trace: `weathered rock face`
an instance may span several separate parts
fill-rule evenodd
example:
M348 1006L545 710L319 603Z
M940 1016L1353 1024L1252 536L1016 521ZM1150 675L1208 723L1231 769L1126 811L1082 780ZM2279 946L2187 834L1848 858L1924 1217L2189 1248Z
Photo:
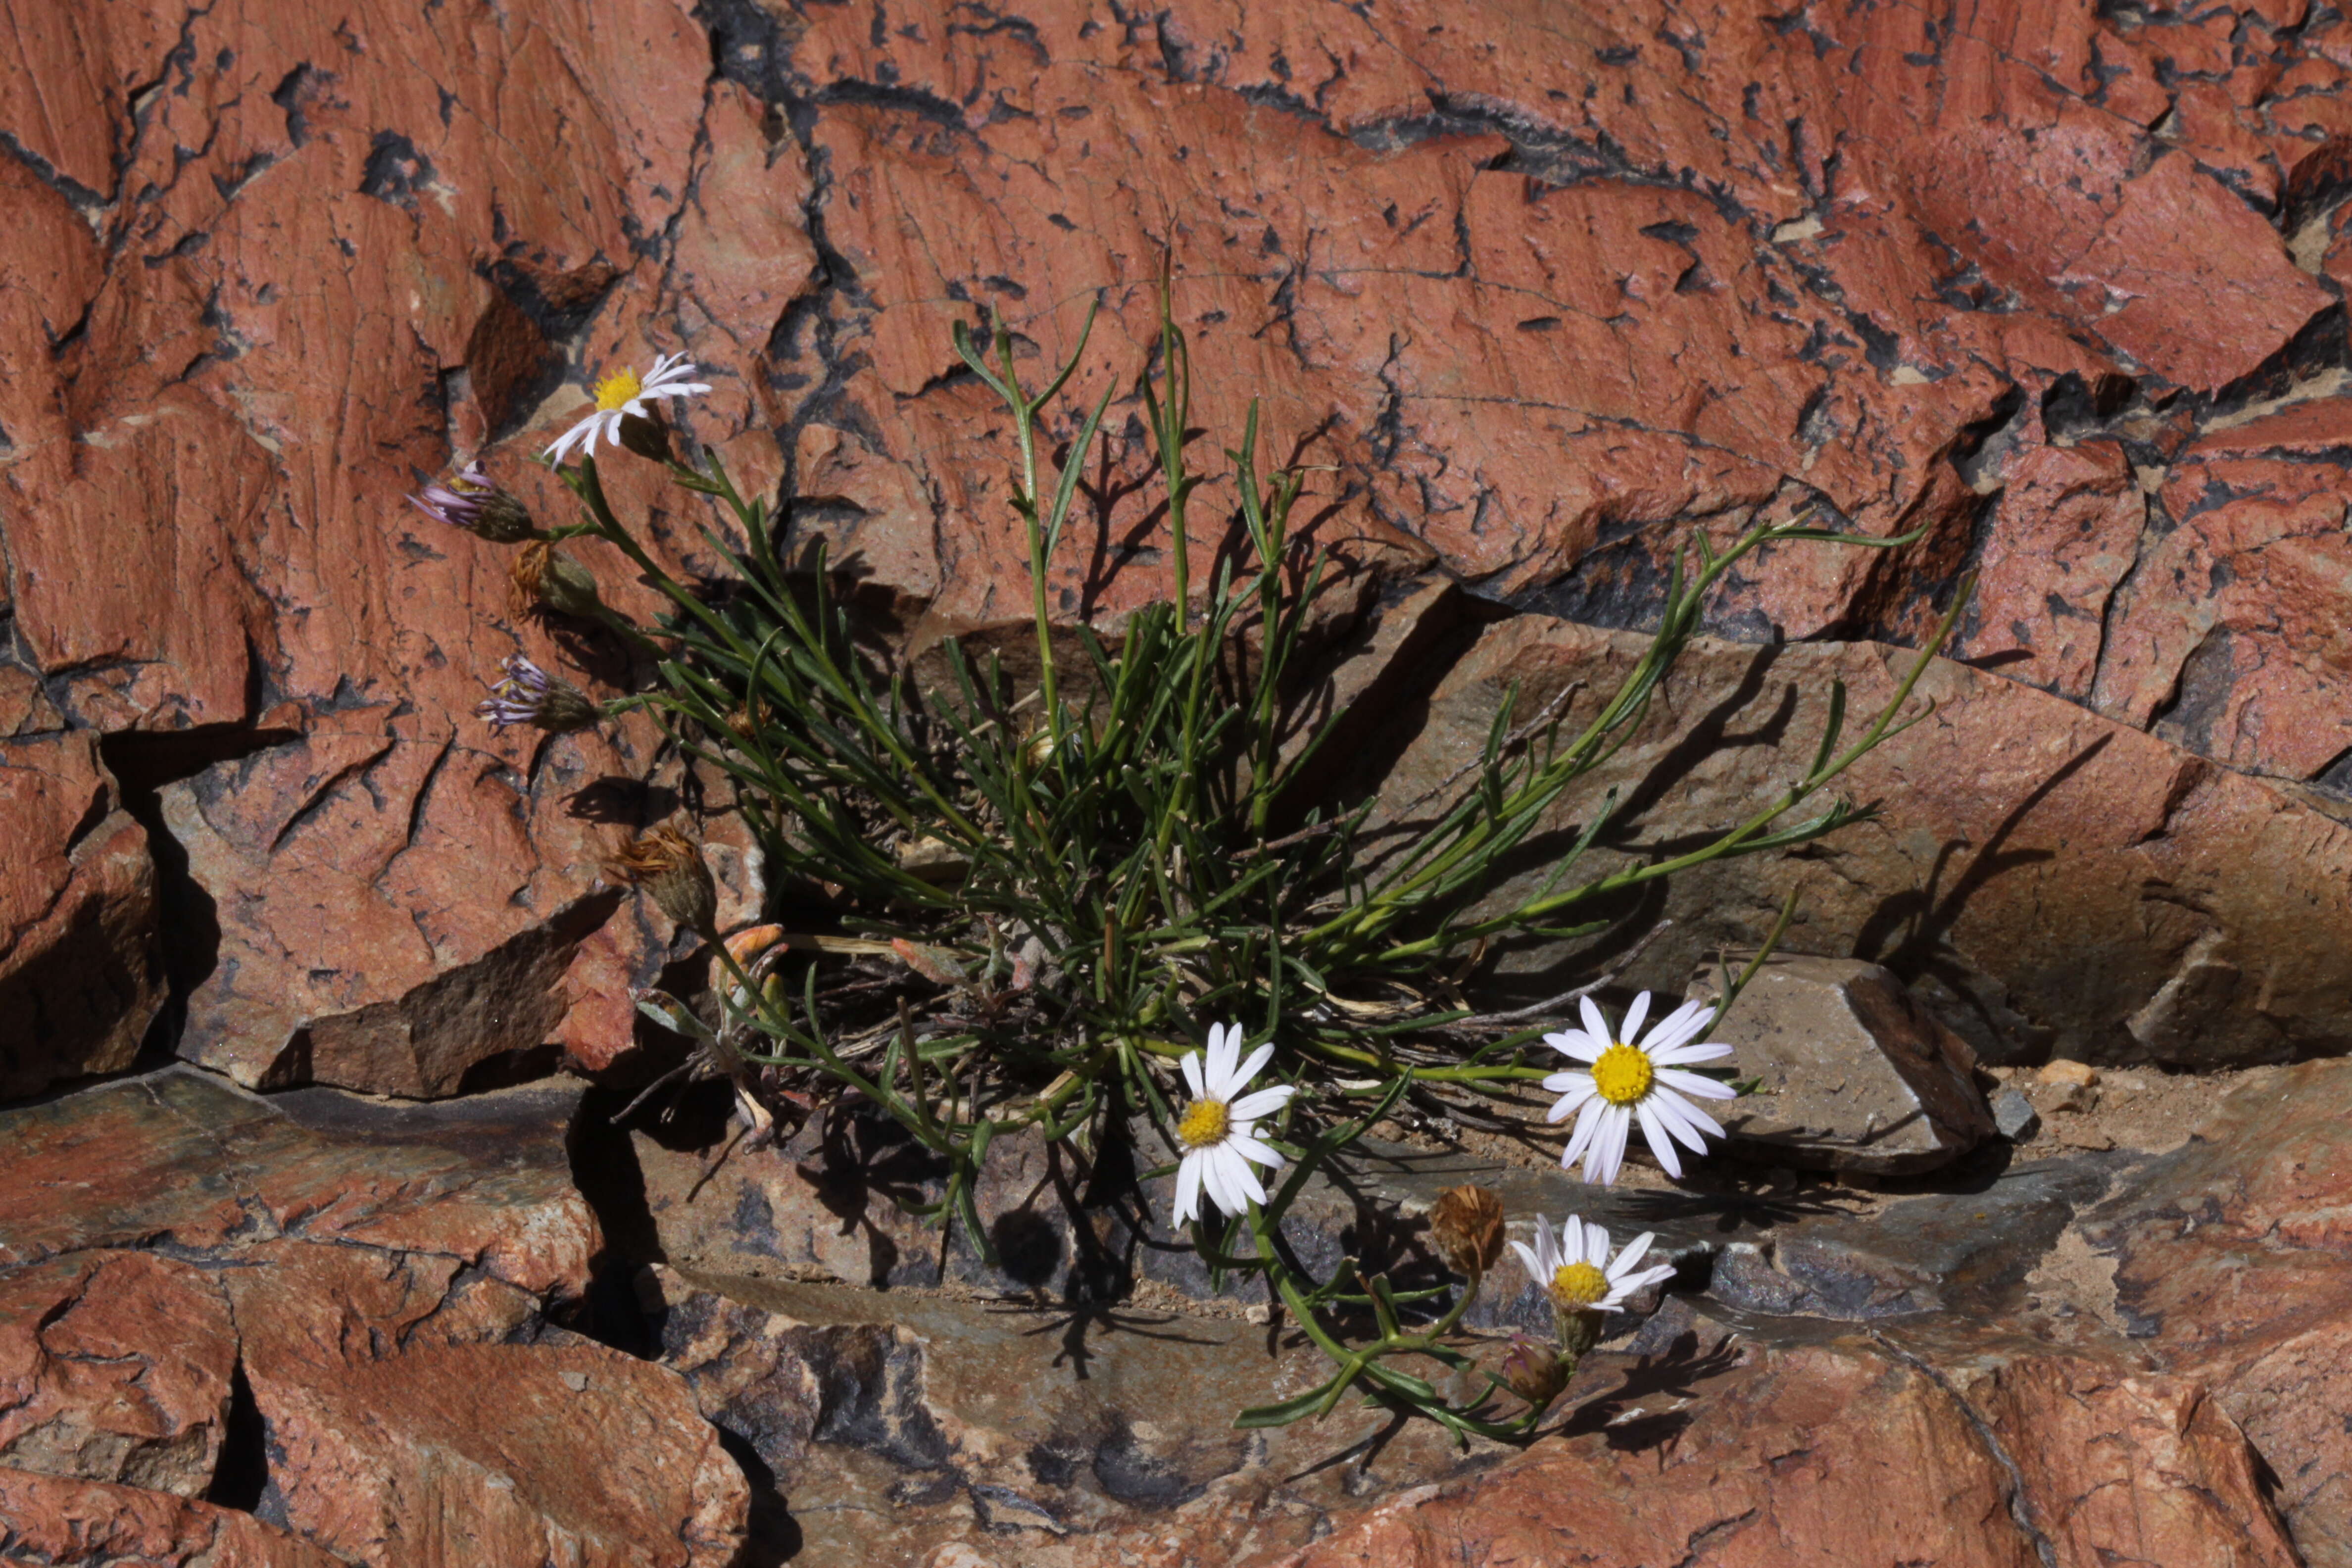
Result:
M549 1320L580 1305L601 1236L569 1176L562 1131L573 1096L548 1089L513 1091L407 1112L314 1089L265 1102L186 1068L0 1114L13 1175L0 1205L0 1510L25 1509L24 1539L114 1540L72 1523L111 1499L124 1532L157 1563L205 1562L203 1550L251 1549L256 1562L341 1561L402 1568L537 1568L546 1561L721 1568L742 1542L745 1484L675 1374L568 1332ZM181 1500L233 1495L248 1513L228 1519ZM259 1526L248 1514L324 1549L315 1557ZM254 1425L241 1430L236 1401L247 1396Z
M2243 1427L2276 1474L2278 1504L2306 1562L2319 1568L2352 1563L2352 1472L2347 1472L2340 1415L2352 1394L2352 1231L2346 1226L2345 1194L2352 1188L2352 1160L2340 1133L2352 1105L2352 1063L2307 1063L2230 1096L2197 1139L2113 1205L2087 1232L2115 1260L2115 1310L2130 1335L2166 1370L2208 1382L2218 1403Z
M0 870L0 1100L23 1097L58 1079L129 1067L164 995L156 928L154 874L143 829L121 808L116 788L89 733L7 737L9 714L0 710L0 841L11 846L5 870Z
M337 1568L345 1560L257 1520L253 1515L173 1494L0 1468L0 1524L6 1530L0 1560L54 1568Z
M1652 612L1659 562L1691 533L1810 504L1872 531L1927 530L1905 555L1782 550L1736 586L1717 622L1738 635L1909 637L1959 566L1983 574L1961 652L2231 767L2324 780L2344 752L2343 364L2347 21L2329 10L1979 7L1960 27L1896 6L1784 24L1746 6L1635 5L1560 19L1499 0L1402 0L1360 11L1181 0L1139 21L1092 0L1045 0L1003 26L887 25L835 5L474 0L358 22L262 0L183 10L126 0L95 26L32 0L14 5L0 174L13 219L0 260L1 420L2 733L202 733L166 817L220 919L211 973L187 1000L186 1048L252 1083L326 1080L407 1094L446 1094L482 1058L551 1039L595 1068L628 1048L626 991L662 966L660 934L598 898L593 868L619 829L651 817L652 733L491 738L467 712L500 655L520 648L605 695L635 677L603 636L509 620L499 551L414 517L396 498L475 452L551 516L556 491L520 459L581 407L583 380L611 361L682 348L712 369L692 426L882 595L966 626L1019 612L1003 420L947 354L947 321L1002 309L1036 365L1073 346L1088 299L1106 307L1077 395L1116 388L1104 464L1116 482L1143 460L1131 379L1150 339L1159 258L1172 250L1213 452L1263 395L1272 448L1316 466L1302 517L1363 566L1440 564L1483 594L1622 626ZM133 836L40 818L0 905L45 911L129 969L104 994L43 992L44 1016L75 1018L26 1083L110 1064L153 1004ZM1063 612L1111 618L1165 591L1167 539L1148 496L1110 484L1055 571ZM2185 906L2154 914L2170 951L2052 1030L2106 1030L2183 975L2135 1037L2177 1059L2242 960L2181 970ZM647 520L656 549L705 567L695 508L667 498ZM621 463L611 486L634 510L655 478ZM616 597L639 593L615 559L589 552ZM69 842L81 891L53 900ZM2032 742L2077 731L2042 710ZM2112 816L2141 797L2099 783Z
M1834 787L1878 814L1795 856L1706 866L1612 907L1628 941L1663 915L1676 922L1628 971L1626 984L1675 991L1704 951L1756 947L1791 887L1801 889L1801 913L1782 951L1873 960L1902 978L1985 1059L2151 1060L2196 1068L2343 1050L2352 1041L2341 999L2352 986L2352 829L2297 797L2024 685L1940 660L1916 688L1915 703L1937 710L1857 763ZM1557 847L1612 787L1622 816L1585 861L1594 878L1669 843L1687 847L1745 818L1795 781L1819 744L1832 680L1847 684L1850 714L1866 715L1889 700L1913 657L1875 644L1750 648L1701 639L1690 648L1631 742L1563 801L1538 841ZM1411 803L1475 754L1508 689L1531 717L1573 680L1586 683L1565 709L1571 726L1590 716L1643 648L1639 637L1528 616L1491 627L1435 689L1400 762L1375 776L1389 801ZM1505 957L1535 995L1560 989L1557 943ZM1549 861L1496 892L1496 903L1540 881Z
M1936 1020L1885 968L1857 961L1776 954L1757 971L1735 1009L1705 1037L1735 1048L1730 1063L1742 1079L1759 1079L1759 1090L1720 1109L1733 1152L1789 1165L1881 1174L1912 1173L1944 1167L1981 1142L1995 1131L1983 1097L1972 1080L1973 1058L1964 1042ZM1706 966L1694 977L1690 996L1718 996L1718 966Z
M1716 1344L1709 1353L1608 1366L1623 1388L1580 1377L1579 1391L1603 1395L1603 1406L1572 1423L1570 1435L1486 1476L1409 1491L1342 1524L1327 1538L1294 1553L1257 1560L1258 1568L1411 1568L1466 1562L1726 1563L1769 1568L1824 1561L2080 1568L2123 1561L2291 1567L2297 1560L2263 1499L2243 1436L2193 1392L2162 1379L2117 1379L2109 1370L2051 1358L2013 1364L1996 1386L1962 1394L1910 1356L1852 1341L1777 1352Z

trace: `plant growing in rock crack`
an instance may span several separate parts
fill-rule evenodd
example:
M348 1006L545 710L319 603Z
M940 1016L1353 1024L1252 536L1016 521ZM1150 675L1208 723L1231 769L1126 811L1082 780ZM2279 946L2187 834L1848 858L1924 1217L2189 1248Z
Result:
M1069 460L1052 472L1047 413L1082 361L1087 338L1042 389L1024 384L1009 330L953 331L955 353L1012 413L1012 504L1024 526L1037 664L1020 692L998 659L947 644L944 679L926 687L859 640L825 567L788 574L765 500L742 497L712 451L687 458L648 402L700 390L676 357L599 383L596 410L550 450L584 517L540 531L475 470L418 500L434 515L522 549L517 591L610 626L655 657L654 685L598 710L649 710L688 755L725 776L801 921L719 942L704 873L683 872L676 840L632 848L633 877L710 944L726 974L715 1026L656 994L644 1006L660 1023L698 1033L694 1070L732 1078L763 1134L761 1097L785 1116L863 1103L896 1118L949 1172L936 1214L991 1257L973 1194L994 1140L1030 1128L1088 1158L1125 1142L1178 1177L1177 1215L1213 1269L1256 1277L1338 1368L1324 1386L1241 1417L1261 1426L1326 1409L1355 1385L1469 1434L1530 1430L1549 1396L1506 1420L1490 1403L1524 1368L1457 1402L1408 1366L1468 1363L1448 1342L1493 1258L1464 1271L1468 1289L1402 1290L1349 1262L1318 1280L1285 1247L1279 1226L1308 1178L1412 1096L1506 1100L1548 1078L1593 1176L1612 1180L1636 1119L1665 1163L1708 1122L1681 1095L1722 1091L1683 1066L1711 1015L1686 1008L1636 1044L1639 1016L1613 1032L1580 991L1503 1018L1480 1015L1465 992L1495 938L1595 934L1603 900L1711 861L1805 845L1866 814L1843 799L1796 815L1895 728L1927 653L1857 740L1843 745L1845 691L1833 688L1819 752L1782 793L1698 848L1585 875L1582 857L1615 817L1614 795L1578 800L1582 826L1537 888L1500 910L1481 904L1507 859L1633 732L1727 572L1764 545L1801 539L1882 548L1902 542L1759 521L1717 552L1700 535L1676 552L1651 645L1586 723L1569 729L1558 704L1515 729L1505 702L1478 755L1402 843L1370 848L1372 806L1301 799L1328 725L1306 725L1297 669L1329 562L1293 534L1304 472L1263 467L1256 405L1230 451L1241 544L1197 571L1191 552L1192 367L1162 293L1158 356L1138 382L1172 545L1173 596L1137 613L1114 640L1082 626L1057 641L1045 585L1111 393L1074 418ZM594 454L599 438L666 467L682 489L717 500L734 527L702 531L733 581L700 594L661 567L607 501ZM672 606L650 627L614 613L562 542L582 535L615 545ZM590 721L576 689L526 665L509 668L485 714L561 731ZM1528 1059L1545 1029L1510 1026L1581 999L1584 1029L1552 1037L1573 1068Z

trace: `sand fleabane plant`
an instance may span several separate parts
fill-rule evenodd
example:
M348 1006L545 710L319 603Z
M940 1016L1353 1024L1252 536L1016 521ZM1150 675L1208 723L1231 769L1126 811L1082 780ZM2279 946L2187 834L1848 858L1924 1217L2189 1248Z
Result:
M1651 993L1640 993L1613 1032L1591 997L1580 998L1582 1027L1544 1035L1544 1043L1583 1066L1546 1076L1541 1086L1560 1095L1547 1115L1555 1123L1573 1114L1579 1118L1560 1159L1564 1169L1583 1156L1585 1180L1612 1185L1622 1170L1632 1128L1638 1121L1653 1155L1670 1176L1681 1175L1677 1141L1697 1154L1706 1152L1706 1136L1725 1137L1724 1128L1685 1097L1732 1100L1738 1092L1723 1082L1689 1070L1691 1065L1728 1058L1733 1048L1717 1043L1692 1043L1711 1026L1717 1013L1713 1006L1688 1000L1641 1034L1651 1003Z
M1251 1203L1265 1204L1268 1195L1252 1163L1279 1172L1284 1157L1255 1135L1255 1122L1277 1113L1297 1091L1295 1085L1279 1085L1247 1094L1242 1092L1276 1054L1272 1042L1261 1044L1244 1062L1239 1055L1243 1034L1238 1024L1211 1028L1206 1052L1187 1053L1179 1062L1192 1096L1177 1124L1176 1136L1181 1148L1173 1219L1178 1226L1190 1224L1200 1215L1202 1193L1227 1216L1244 1215Z
M714 449L650 419L656 403L682 416L703 385L677 355L598 382L595 410L547 449L581 513L528 537L515 576L529 601L588 616L651 658L647 687L602 707L646 710L741 815L762 856L775 940L737 952L675 845L629 874L714 949L716 1024L777 1117L887 1115L938 1164L936 1215L995 1260L976 1197L992 1147L1018 1133L1060 1143L1077 1168L1111 1173L1164 1149L1172 1233L1234 1288L1260 1289L1333 1363L1324 1385L1241 1417L1255 1426L1309 1417L1353 1392L1473 1434L1524 1436L1538 1415L1496 1414L1507 1383L1442 1394L1432 1376L1479 1373L1460 1326L1486 1274L1486 1205L1449 1216L1441 1247L1468 1270L1426 1284L1433 1259L1346 1260L1318 1276L1285 1247L1280 1227L1306 1185L1397 1110L1512 1117L1551 1066L1534 1058L1559 1002L1494 1016L1477 999L1493 958L1515 942L1597 936L1651 885L1714 861L1802 847L1870 814L1832 792L1852 763L1906 724L1925 653L1857 737L1847 735L1844 688L1831 686L1819 748L1745 817L1705 840L1590 867L1588 848L1625 838L1617 801L1591 775L1632 739L1728 573L1758 551L1814 541L1875 549L1904 543L1813 526L1810 512L1756 519L1729 539L1695 531L1674 553L1648 648L1575 725L1552 703L1528 720L1507 699L1478 756L1406 823L1371 827L1378 798L1332 799L1318 783L1332 716L1318 704L1328 657L1315 642L1337 566L1292 525L1309 470L1267 466L1255 405L1229 448L1215 516L1202 519L1192 361L1162 289L1158 351L1131 379L1106 375L1082 407L1059 402L1086 359L1088 326L1039 388L1008 322L955 326L953 352L1006 410L1010 504L1025 539L1036 665L1023 679L950 639L923 680L876 627L857 625L822 552L735 486ZM1131 614L1114 637L1053 623L1067 527L1110 507L1164 521L1173 593ZM697 515L717 588L679 579L611 503L597 468L614 441L714 507ZM609 545L668 607L642 626L598 597L589 565L555 547L583 537ZM1139 429L1157 482L1080 495L1105 429ZM492 718L548 712L535 680L520 678ZM1551 835L1546 872L1517 896L1493 896ZM1196 572L1192 522L1223 543Z

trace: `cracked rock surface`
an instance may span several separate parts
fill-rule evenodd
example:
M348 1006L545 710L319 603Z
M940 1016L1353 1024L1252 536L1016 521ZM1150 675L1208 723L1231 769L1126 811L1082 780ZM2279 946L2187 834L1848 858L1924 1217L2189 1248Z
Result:
M1026 605L1002 495L1005 424L946 353L947 325L995 309L1043 360L1070 348L1089 300L1104 309L1075 398L1112 390L1103 497L1055 570L1057 612L1107 626L1166 589L1166 524L1123 485L1145 462L1134 391L1164 251L1203 379L1199 423L1229 440L1249 396L1312 479L1304 516L1368 586L1423 571L1532 626L1639 626L1680 543L1802 509L1867 532L1924 531L1901 553L1782 549L1732 584L1709 624L1746 644L1913 643L1960 571L1979 585L1957 642L2000 724L1943 765L2003 812L1933 801L1885 822L1901 852L1832 854L1843 887L1802 933L1811 951L1943 975L1978 1017L1970 1043L2123 1060L2284 1059L2339 1041L2309 999L2342 991L2352 945L2271 941L2266 910L2322 931L2345 919L2340 887L2209 894L2193 863L2041 900L2029 940L1983 941L1978 912L2039 881L2032 851L2067 818L2126 824L2113 851L2170 863L2193 843L2265 834L2326 863L2345 798L2347 378L2352 23L2327 6L1762 10L1723 3L1535 9L1497 0L1392 0L1354 8L1181 0L1147 11L1089 0L934 9L773 0L457 0L422 11L116 0L97 22L43 0L11 0L0 172L13 220L0 249L0 833L28 848L0 871L0 995L32 1004L33 1039L0 1042L10 1090L123 1066L161 1006L176 1047L245 1081L445 1096L548 1047L598 1072L636 1051L627 992L660 975L673 933L595 885L614 838L676 806L650 727L491 737L468 711L502 656L518 650L608 696L639 676L601 634L508 616L501 552L409 513L399 496L474 455L550 516L558 494L527 462L613 361L684 350L714 382L692 420L751 490L774 493L793 550L820 542L912 629L985 628ZM606 483L669 561L707 568L697 512L626 463ZM1383 646L1433 682L1475 638L1393 635ZM1752 864L1706 890L1728 910L1777 903ZM621 563L585 546L615 602L645 607Z

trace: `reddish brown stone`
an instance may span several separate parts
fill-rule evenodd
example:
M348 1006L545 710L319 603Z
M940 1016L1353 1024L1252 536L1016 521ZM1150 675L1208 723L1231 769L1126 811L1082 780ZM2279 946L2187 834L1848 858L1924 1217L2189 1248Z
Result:
M11 847L5 872L0 870L0 1100L27 1095L59 1079L119 1070L130 1065L164 995L158 952L154 879L144 830L120 808L115 784L87 732L0 739L0 839Z
M0 1275L0 1463L21 1470L124 1483L188 1496L201 1495L212 1479L220 1451L237 1342L227 1300L215 1280L189 1264L140 1253L84 1252Z
M1823 1562L2098 1568L2116 1563L2211 1563L2217 1568L2296 1568L2301 1562L2267 1506L2244 1436L2191 1385L2051 1356L2015 1361L1961 1394L1914 1359L1850 1341L1816 1348L1729 1354L1732 1369L1596 1420L1571 1419L1571 1432L1483 1477L1405 1492L1344 1522L1312 1547L1255 1561L1259 1568L1415 1568L1467 1562L1601 1564L1672 1562L1770 1568Z
M245 1513L168 1493L127 1486L0 1468L0 1562L53 1568L339 1568L344 1560Z
M538 1568L544 1563L698 1565L731 1563L743 1538L746 1486L676 1373L572 1336L551 1320L578 1306L602 1236L569 1176L564 1125L576 1095L539 1088L474 1097L453 1106L398 1108L313 1089L263 1100L181 1068L0 1115L0 1138L15 1155L0 1215L0 1458L17 1468L200 1493L218 1479L235 1367L261 1422L259 1478L284 1523L342 1560L397 1568ZM141 1503L155 1530L205 1521Z
M2330 1565L2352 1562L2352 1476L2345 1466L2341 1414L2352 1397L2352 1232L2345 1199L2352 1185L2352 1157L2339 1133L2352 1098L2352 1063L2307 1063L2245 1086L2224 1101L2191 1142L2122 1201L2092 1240L2116 1256L2116 1306L2138 1340L2165 1369L2206 1382L2275 1472L2279 1508L2307 1563Z
M1702 951L1759 942L1790 887L1801 886L1803 920L1789 934L1789 951L1882 962L1920 992L1988 1059L2156 1060L2201 1066L2345 1048L2341 998L2352 983L2351 829L2274 788L2000 676L1938 660L1917 687L1915 710L1937 708L1853 767L1836 790L1879 811L1799 858L1722 862L1677 878L1655 910L1677 923L1645 952L1627 983L1677 991ZM1625 821L1608 842L1672 843L1742 820L1792 781L1817 747L1832 679L1848 684L1849 739L1890 695L1914 656L1875 645L1795 646L1776 652L1701 640L1692 647L1631 743L1556 807L1555 828L1577 821L1615 786ZM1586 684L1566 710L1571 726L1589 717L1645 645L1639 637L1525 616L1492 628L1435 690L1427 721L1383 786L1391 801L1410 802L1475 754L1507 689L1531 716L1573 679ZM1687 727L1704 719L1726 739L1702 757L1684 754ZM1559 965L1565 950L1553 946L1505 959L1506 971ZM1530 871L1495 894L1495 905L1538 882L1549 868ZM1593 854L1589 876L1625 863L1627 850Z
M504 624L504 552L406 513L399 495L476 451L550 520L571 505L525 458L583 405L583 384L615 361L686 349L716 386L685 418L754 489L794 502L795 551L823 536L871 588L981 625L1024 606L1003 416L950 359L945 328L1002 305L1033 375L1072 345L1087 300L1105 304L1075 396L1117 395L1055 583L1056 611L1109 621L1166 591L1169 541L1143 490L1134 379L1150 349L1162 256L1202 372L1197 451L1208 466L1262 397L1267 452L1314 465L1300 521L1360 563L1408 572L1435 557L1468 584L1622 626L1654 610L1656 564L1690 533L1817 501L1869 531L1929 531L1906 557L1779 552L1727 605L1742 636L1916 635L1928 586L1981 563L1985 595L1961 650L2000 668L2245 768L2311 778L2342 753L2336 569L2320 462L2299 490L2233 421L2250 395L2341 397L2308 371L2346 268L2325 258L2333 188L2315 150L2352 132L2344 19L2286 1L2210 12L1988 5L1954 27L1902 6L1776 20L1741 6L1635 4L1559 26L1505 0L1400 0L1373 13L1180 0L1129 27L1084 0L1040 0L1013 26L880 26L856 7L471 0L364 20L239 0L198 14L123 0L84 26L16 5L0 181L16 219L0 262L0 395L10 668L0 673L0 731L63 724L255 739L266 707L303 734L176 785L169 818L221 918L215 973L190 1001L188 1049L254 1083L320 1079L409 1095L447 1094L484 1058L551 1039L598 1068L630 1048L629 992L662 968L661 933L598 902L593 868L610 837L582 792L650 771L655 736L491 739L467 711L501 656L520 647L606 695L634 679L607 643ZM2198 437L2147 522L2114 446L2035 417L2073 379L2124 388L2143 464ZM653 549L703 572L703 505L665 494L646 521ZM611 489L632 516L661 489L656 470L617 460ZM1193 508L1201 554L1215 547L1232 495L1222 479ZM652 604L611 552L583 549L619 603ZM2263 494L2188 512L2204 474Z

